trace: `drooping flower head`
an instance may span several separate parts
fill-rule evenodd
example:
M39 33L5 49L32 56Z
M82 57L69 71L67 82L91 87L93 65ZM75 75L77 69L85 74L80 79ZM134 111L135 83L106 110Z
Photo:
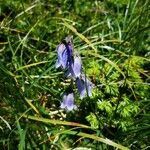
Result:
M87 79L85 75L81 75L81 77L76 79L77 88L80 95L80 97L81 99L85 97L87 93L88 96L92 96L92 93L93 83Z
M67 54L67 50L64 44L60 44L59 46L58 44L57 51L57 56L58 58L56 62L56 68L62 67L64 70L67 66L67 56L68 58Z
M66 37L63 41L63 42L67 50L67 51L68 59L67 57L68 61L68 64L72 63L73 53L73 47L72 38L73 37L70 36Z
M67 75L68 77L72 77L75 78L80 77L81 73L82 66L81 65L81 60L79 56L77 55L75 56L74 57L73 62L70 64L68 70Z
M68 68L69 67L69 63L70 64L74 61L72 60L73 54L73 49L71 41L71 39L72 38L68 37L64 39L62 43L58 45L57 50L57 58L58 56L56 63L56 68L61 67L64 69Z
M60 108L64 109L64 108L69 111L73 111L71 110L76 109L76 105L74 105L74 95L75 94L71 93L67 95L65 94L63 97L63 102L62 100Z

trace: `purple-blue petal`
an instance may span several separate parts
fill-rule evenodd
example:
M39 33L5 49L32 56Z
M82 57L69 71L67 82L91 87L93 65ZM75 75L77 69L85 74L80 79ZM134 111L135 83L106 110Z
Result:
M70 64L67 71L66 76L69 77L73 77L74 79L74 74L72 66L72 64Z
M81 61L80 57L76 56L74 59L74 63L72 64L73 72L75 77L79 77L81 74Z
M64 69L69 67L69 64L70 66L73 62L72 55L73 57L73 49L71 44L69 43L62 43L58 45L57 50L57 56L58 58L56 62L56 68L61 67Z
M72 60L73 52L72 45L71 44L67 44L66 42L65 46L67 50L68 60L70 63Z
M66 106L66 100L67 98L66 93L63 97L63 102L62 100L60 108L65 108Z
M60 58L61 60L62 54L66 48L64 44L59 44L57 47L57 52L58 58Z
M78 91L80 95L80 97L81 99L85 97L87 92L88 96L92 96L92 91L93 85L91 81L89 81L86 77L85 79L85 75L82 75L81 78L77 78L76 82Z
M58 58L56 62L56 68L61 67L62 66L64 70L67 66L68 56L66 46L64 44L60 44L59 46L58 44L57 51L57 56Z
M80 95L81 100L85 95L86 93L86 89L85 85L84 80L83 80L79 78L77 78L76 82L78 91Z
M68 57L66 48L62 54L61 61L61 63L63 68L65 69L67 66L67 61Z
M68 106L72 105L74 102L74 97L73 93L71 93L67 95L67 99L66 104Z
M80 77L81 73L81 61L80 57L76 57L78 56L74 57L74 61L70 62L68 66L68 70L66 75L69 77L75 78Z
M73 109L77 107L74 105L74 97L73 93L69 93L71 94L65 95L63 96L63 100L60 107L63 108L65 108L69 111L73 110Z

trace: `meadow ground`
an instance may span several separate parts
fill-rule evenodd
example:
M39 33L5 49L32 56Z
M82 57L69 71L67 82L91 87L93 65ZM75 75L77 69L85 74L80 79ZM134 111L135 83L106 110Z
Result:
M0 2L0 103L0 149L17 149L22 150L26 149L79 150L130 149L137 150L141 149L145 150L150 147L149 139L150 135L150 51L150 4L149 0L109 0L103 1L93 0L61 0L57 1L53 0L4 0ZM63 69L64 62L68 59L68 49L60 49L58 46L68 35L72 37L71 43L65 43L73 48L74 54L70 57L73 61L71 67L76 64L76 58L80 58L80 62L77 66L71 69L76 73L74 78L66 76L68 68ZM60 62L60 67L56 68L56 62ZM59 49L58 57L56 47ZM82 75L77 76L81 71Z

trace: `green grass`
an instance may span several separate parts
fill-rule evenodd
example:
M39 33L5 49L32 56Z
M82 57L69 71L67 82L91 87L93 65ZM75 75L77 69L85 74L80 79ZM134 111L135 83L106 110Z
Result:
M150 40L150 17L149 0L145 0L141 1L137 0L114 0L100 1L80 0L72 1L68 0L62 1L57 1L51 0L45 1L17 0L3 0L0 5L0 12L1 16L0 21L0 101L0 145L1 149L17 149L21 150L28 149L74 149L78 148L95 149L101 150L106 149L148 149L149 145L150 131L150 108L150 48L149 44ZM63 94L69 86L70 80L65 78L62 69L55 69L56 57L56 47L67 35L73 35L74 49L80 54L82 61L83 69L88 77L93 83L94 87L91 98L88 97L81 100L74 85L75 98L75 102L78 108L77 110L70 112L60 109L60 104Z

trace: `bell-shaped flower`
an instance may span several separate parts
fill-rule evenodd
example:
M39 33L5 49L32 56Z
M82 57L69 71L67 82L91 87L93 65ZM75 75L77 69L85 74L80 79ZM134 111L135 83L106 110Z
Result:
M85 97L86 95L91 96L92 96L92 93L93 83L86 78L85 75L81 75L81 77L76 79L77 88L80 95L80 97L81 99Z
M61 67L65 69L67 65L67 58L68 58L67 54L67 50L64 44L60 44L59 46L58 44L57 51L57 56L58 58L56 62L56 68Z
M81 73L82 66L81 65L81 60L79 56L75 56L73 60L73 63L70 63L67 73L68 78L69 77L71 77L75 78L80 77Z
M72 51L72 45L69 43L60 43L62 44L58 45L57 50L57 58L58 56L56 63L56 68L61 67L64 69L65 69L70 65L68 64L72 63L72 54L73 56Z
M71 93L67 95L65 94L63 97L63 102L62 100L60 108L64 109L64 108L68 110L69 111L74 110L72 109L76 109L76 105L74 105L74 95L75 94Z

